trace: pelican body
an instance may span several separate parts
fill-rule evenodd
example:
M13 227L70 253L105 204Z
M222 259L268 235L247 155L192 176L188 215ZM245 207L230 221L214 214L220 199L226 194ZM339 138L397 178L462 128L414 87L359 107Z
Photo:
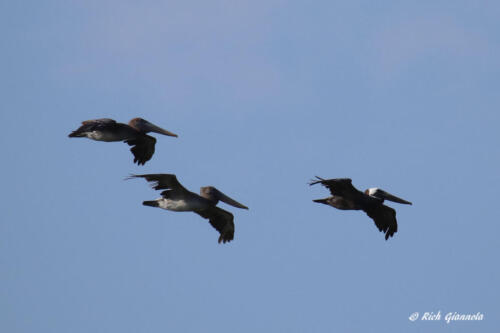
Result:
M396 211L392 208L383 204L384 200L387 200L403 204L411 205L412 203L397 197L387 192L377 188L370 188L362 192L356 189L352 184L352 180L348 178L344 178L330 179L326 180L316 176L317 180L310 181L310 186L319 183L330 190L332 196L324 199L317 199L312 201L324 204L343 210L362 210L373 220L380 231L385 233L386 240L397 232L397 228Z
M165 190L161 192L161 198L149 201L144 201L142 205L161 208L167 210L181 212L191 211L209 220L210 223L220 234L218 241L225 243L234 239L234 218L233 214L216 206L219 200L238 208L249 209L245 206L227 196L212 186L201 187L199 195L184 188L178 181L174 174L144 174L142 175L132 175L128 178L143 178L150 182L153 188L157 190Z
M115 120L107 118L101 119L89 120L83 121L81 126L76 130L69 134L69 137L85 137L97 141L112 142L123 141L133 148L130 149L134 157L134 163L140 165L144 165L147 161L151 159L154 153L156 140L155 138L145 133L153 132L169 136L177 137L177 135L159 127L141 118L133 118L128 124L118 123Z

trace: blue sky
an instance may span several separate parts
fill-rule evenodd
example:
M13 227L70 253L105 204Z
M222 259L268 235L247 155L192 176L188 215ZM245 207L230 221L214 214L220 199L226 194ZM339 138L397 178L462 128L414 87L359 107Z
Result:
M499 325L500 281L497 200L500 184L499 112L500 96L500 5L493 1L342 1L213 1L8 1L0 4L0 22L2 38L0 98L3 148L0 237L0 331L5 332L377 332L495 332ZM235 214L235 241L224 245L217 244L218 233L196 214L168 212L140 205L159 196L142 181L123 181L129 173L174 173L189 190L212 184L248 207L249 211L227 208ZM377 186L413 202L413 206L389 204L398 210L399 232L387 242L363 212L342 212L311 201L329 195L325 189L306 185L315 174L327 178L350 177L359 189ZM66 138L82 120L107 117L126 122L137 115L178 134L180 138L158 137L155 157L143 167L134 166L127 145ZM411 312L484 313L481 322L409 322Z

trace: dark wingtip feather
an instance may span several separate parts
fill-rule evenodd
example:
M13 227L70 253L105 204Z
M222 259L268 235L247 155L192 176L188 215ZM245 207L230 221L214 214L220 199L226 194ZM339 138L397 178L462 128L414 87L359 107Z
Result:
M314 176L317 178L315 179L311 179L309 183L307 183L311 186L322 182L323 180L324 182L324 179L318 176Z
M128 176L124 178L124 180L128 180L141 177L141 175L131 174L128 175Z
M220 244L221 243L225 244L226 242L228 243L232 241L234 237L231 233L225 233L223 234L221 233L218 239L218 243Z

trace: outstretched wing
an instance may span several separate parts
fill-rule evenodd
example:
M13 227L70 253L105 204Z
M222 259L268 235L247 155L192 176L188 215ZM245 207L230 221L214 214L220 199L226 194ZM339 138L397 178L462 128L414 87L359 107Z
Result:
M329 189L330 193L335 196L340 196L349 199L353 198L361 193L360 191L355 188L352 184L352 180L350 178L324 179L316 176L317 180L310 182L310 186L319 183Z
M132 174L126 179L137 178L143 178L150 182L153 189L157 190L168 189L181 189L187 191L178 181L174 174L146 174L138 175Z
M234 237L235 226L234 225L234 219L233 214L220 208L215 206L212 206L208 208L200 211L195 212L207 220L208 218L210 223L220 234L218 241L218 243L223 243L230 242Z
M98 119L82 121L82 125L77 129L71 132L68 136L71 137L80 137L85 136L85 133L94 131L98 131L104 129L114 128L117 124L115 120L107 118L101 118L103 119Z
M393 208L380 204L382 205L374 205L368 208L363 209L370 218L372 218L376 225L379 230L380 231L385 233L385 237L386 241L389 237L392 237L397 231L397 227L396 212Z
M112 119L108 118L102 118L98 119L88 120L82 121L82 125L95 125L112 124L116 123L116 121Z
M143 134L145 135L139 135L131 139L124 140L129 146L133 146L130 150L134 156L134 163L137 163L139 165L143 165L152 158L155 151L155 147L156 139L153 137Z

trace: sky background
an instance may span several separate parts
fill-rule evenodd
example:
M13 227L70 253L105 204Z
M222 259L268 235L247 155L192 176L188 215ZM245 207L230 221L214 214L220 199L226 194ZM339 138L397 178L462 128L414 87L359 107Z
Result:
M500 5L498 1L172 1L4 1L0 3L0 108L2 155L0 202L0 332L51 332L497 332L500 324L500 288L498 199L500 192ZM185 186L196 193L201 186L212 185L251 208L247 211L220 204L235 215L236 234L233 243L217 244L218 233L196 214L169 212L140 205L160 196L142 180L122 180L131 173L174 173ZM306 184L315 175L327 178L350 177L357 188L379 187L412 202L413 206L388 204L397 209L399 230L388 242L363 212L337 210L311 201L329 196L327 189ZM156 155L144 166L134 165L127 144L98 142L67 137L83 120L107 117L125 122L138 115L179 135L179 139L157 135ZM481 322L409 322L411 312L484 313Z

